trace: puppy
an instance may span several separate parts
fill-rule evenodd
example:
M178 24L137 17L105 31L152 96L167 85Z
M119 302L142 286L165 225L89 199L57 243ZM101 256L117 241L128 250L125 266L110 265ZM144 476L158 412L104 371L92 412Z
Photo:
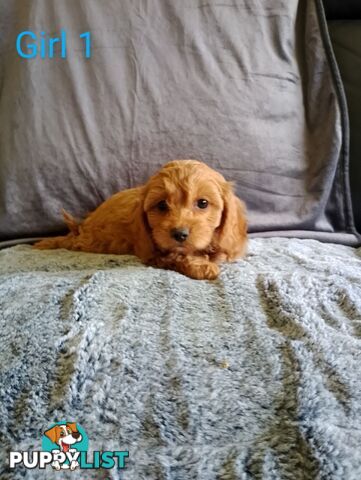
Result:
M195 279L215 279L219 273L219 263L234 260L244 255L246 247L247 233L247 224L244 204L233 193L232 184L226 181L223 176L200 161L192 160L175 160L167 164L142 186L117 193L103 203L79 224L65 211L64 219L70 231L69 235L41 240L34 248L43 249L65 248L71 250L100 253L123 254L134 254L145 264L161 268L174 270Z
M78 431L75 423L68 423L65 425L56 425L50 429L44 432L44 435L48 437L51 441L59 446L61 450L54 450L51 452L56 453L61 452L68 453L66 452L75 453L76 449L71 448L72 445L82 440L82 435ZM72 461L70 465L64 463L61 466L59 461L55 460L52 465L53 468L57 470L70 468L70 470L74 470L79 467L79 463L75 460Z

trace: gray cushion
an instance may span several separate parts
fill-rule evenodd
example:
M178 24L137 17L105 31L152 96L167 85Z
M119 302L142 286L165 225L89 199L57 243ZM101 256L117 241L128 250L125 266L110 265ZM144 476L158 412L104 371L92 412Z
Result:
M313 0L298 3L273 0L267 2L201 1L132 0L100 2L96 0L38 0L34 2L0 0L0 69L1 75L0 130L0 237L4 240L24 236L47 235L65 228L59 213L62 207L80 218L115 191L141 183L167 160L178 158L199 158L235 181L237 192L248 204L250 231L260 234L287 234L355 244L358 240L354 232L346 178L347 156L337 84L333 81L316 11L321 5ZM15 51L16 34L26 29L56 35L63 27L67 32L67 58L23 59ZM92 32L92 58L84 59L84 42L78 36L85 31ZM54 51L59 54L59 42Z

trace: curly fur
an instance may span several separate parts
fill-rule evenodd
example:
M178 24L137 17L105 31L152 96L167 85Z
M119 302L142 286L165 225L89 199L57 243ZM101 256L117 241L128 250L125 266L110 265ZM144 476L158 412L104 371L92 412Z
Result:
M91 213L79 225L68 212L63 211L64 219L70 231L68 235L44 239L35 244L35 248L42 249L64 248L72 250L100 253L125 254L135 254L145 264L167 269L171 269L196 279L215 279L219 273L219 263L234 260L245 254L247 235L247 224L244 204L234 195L232 184L226 181L222 175L201 162L194 160L176 160L167 164L144 185L117 193L107 200ZM187 229L188 235L184 241L178 241L171 233L180 229ZM206 200L206 207L200 209L199 200Z

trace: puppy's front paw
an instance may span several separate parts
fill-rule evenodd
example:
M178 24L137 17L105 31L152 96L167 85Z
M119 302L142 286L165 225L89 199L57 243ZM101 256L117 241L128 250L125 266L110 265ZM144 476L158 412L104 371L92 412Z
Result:
M208 256L188 256L176 253L171 253L163 257L153 258L147 262L147 264L155 267L174 270L187 276L194 279L201 280L205 279L212 280L218 277L219 273L219 268L216 263L209 261Z
M212 262L199 258L193 258L192 260L185 262L184 267L184 271L180 272L194 279L201 280L205 279L209 280L213 280L217 278L220 271L218 265Z
M79 467L79 463L76 461L72 461L70 466L70 470L73 471L78 467Z
M57 470L58 472L61 469L59 461L54 461L52 464L53 469Z

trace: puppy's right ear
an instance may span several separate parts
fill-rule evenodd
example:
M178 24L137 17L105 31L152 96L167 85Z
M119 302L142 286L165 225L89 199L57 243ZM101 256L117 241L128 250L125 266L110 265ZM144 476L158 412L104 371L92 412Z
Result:
M155 256L155 246L151 235L151 231L147 221L147 217L144 208L144 204L146 192L144 187L141 192L139 202L135 212L134 219L133 231L134 237L134 251L135 255L139 257L145 263Z
M53 443L57 443L57 441L59 438L59 431L58 433L59 428L56 424L55 426L48 430L44 432L44 435L50 439Z
M70 428L72 432L76 432L78 431L77 428L77 424L75 423L70 423L68 421L66 425Z

